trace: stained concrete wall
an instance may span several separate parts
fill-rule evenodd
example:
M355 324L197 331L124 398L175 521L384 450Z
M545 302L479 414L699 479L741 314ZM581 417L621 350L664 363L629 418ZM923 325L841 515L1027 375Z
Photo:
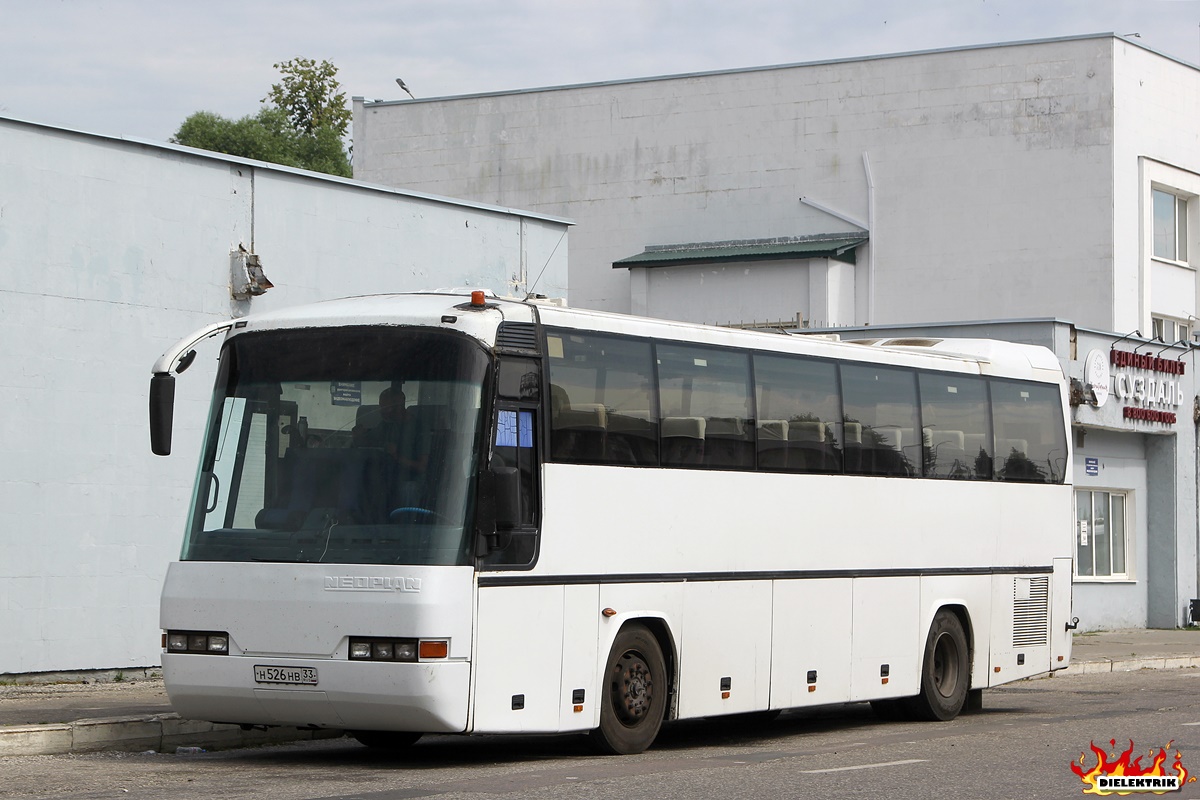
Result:
M364 179L568 215L579 223L572 235L571 285L574 305L630 311L630 276L610 264L653 245L795 236L844 230L845 222L799 202L802 197L870 226L870 244L858 249L852 318L836 324L1068 316L1083 325L1116 330L1136 321L1114 295L1114 77L1133 58L1114 65L1114 48L1128 49L1121 40L1101 36L484 95L355 105L355 175ZM769 297L812 319L813 299L769 274L750 271L738 288L745 299ZM1145 51L1136 65L1170 74L1172 84L1145 90L1160 102L1181 84L1200 87L1194 70ZM712 305L697 285L693 309Z
M196 365L177 382L175 453L168 459L150 455L146 419L150 365L177 339L209 323L242 314L346 295L455 286L487 288L502 294L525 290L544 267L539 291L562 295L566 284L565 220L377 187L171 146L106 138L0 118L0 393L5 401L0 427L0 674L153 665L159 662L158 598L167 563L178 556L203 421L214 374L216 343L201 347ZM241 245L258 253L275 288L252 301L233 301L230 292L230 252Z

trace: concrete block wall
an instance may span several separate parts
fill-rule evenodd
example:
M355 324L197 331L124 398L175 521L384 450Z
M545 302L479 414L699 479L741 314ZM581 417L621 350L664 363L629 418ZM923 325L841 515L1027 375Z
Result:
M178 557L218 348L214 340L199 346L197 364L177 381L175 449L168 459L150 455L147 428L147 396L150 366L173 342L208 323L247 313L346 295L457 286L491 289L501 294L524 288L529 264L546 267L542 285L551 293L565 294L567 250L563 220L376 188L170 146L111 139L0 118L0 394L5 400L0 425L0 674L157 665L159 658L158 597L168 561ZM275 288L252 301L231 300L230 251L241 245L258 252Z
M815 234L798 201L802 196L861 220L868 217L867 156L877 190L870 248L875 264L875 307L868 321L869 274L862 257L856 271L855 315L857 323L1068 315L1085 325L1112 327L1114 310L1113 281L1094 279L1113 272L1114 37L1101 36L466 97L355 105L356 177L571 216L578 224L572 235L571 285L575 305L629 311L629 274L610 265L650 245ZM777 290L766 275L743 286L747 296L767 296Z

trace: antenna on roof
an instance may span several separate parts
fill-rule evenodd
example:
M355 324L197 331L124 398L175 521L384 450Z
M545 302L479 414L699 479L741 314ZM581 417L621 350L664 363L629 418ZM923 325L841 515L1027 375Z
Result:
M535 295L534 291L550 261L554 255L566 234L568 230L564 229L542 268L532 285L528 287L526 297L523 299L528 300Z

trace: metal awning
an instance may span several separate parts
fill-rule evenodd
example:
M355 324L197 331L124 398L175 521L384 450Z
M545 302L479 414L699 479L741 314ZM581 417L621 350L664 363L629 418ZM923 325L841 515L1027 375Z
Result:
M830 258L853 264L857 247L870 239L866 232L800 237L649 246L642 253L613 262L612 268L657 267L725 262L793 259Z

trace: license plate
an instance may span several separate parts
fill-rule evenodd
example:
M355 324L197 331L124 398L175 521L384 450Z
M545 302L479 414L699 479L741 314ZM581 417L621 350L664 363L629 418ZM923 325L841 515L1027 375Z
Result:
M308 685L318 685L317 669L306 667L270 666L256 665L254 669L254 678L257 683Z

